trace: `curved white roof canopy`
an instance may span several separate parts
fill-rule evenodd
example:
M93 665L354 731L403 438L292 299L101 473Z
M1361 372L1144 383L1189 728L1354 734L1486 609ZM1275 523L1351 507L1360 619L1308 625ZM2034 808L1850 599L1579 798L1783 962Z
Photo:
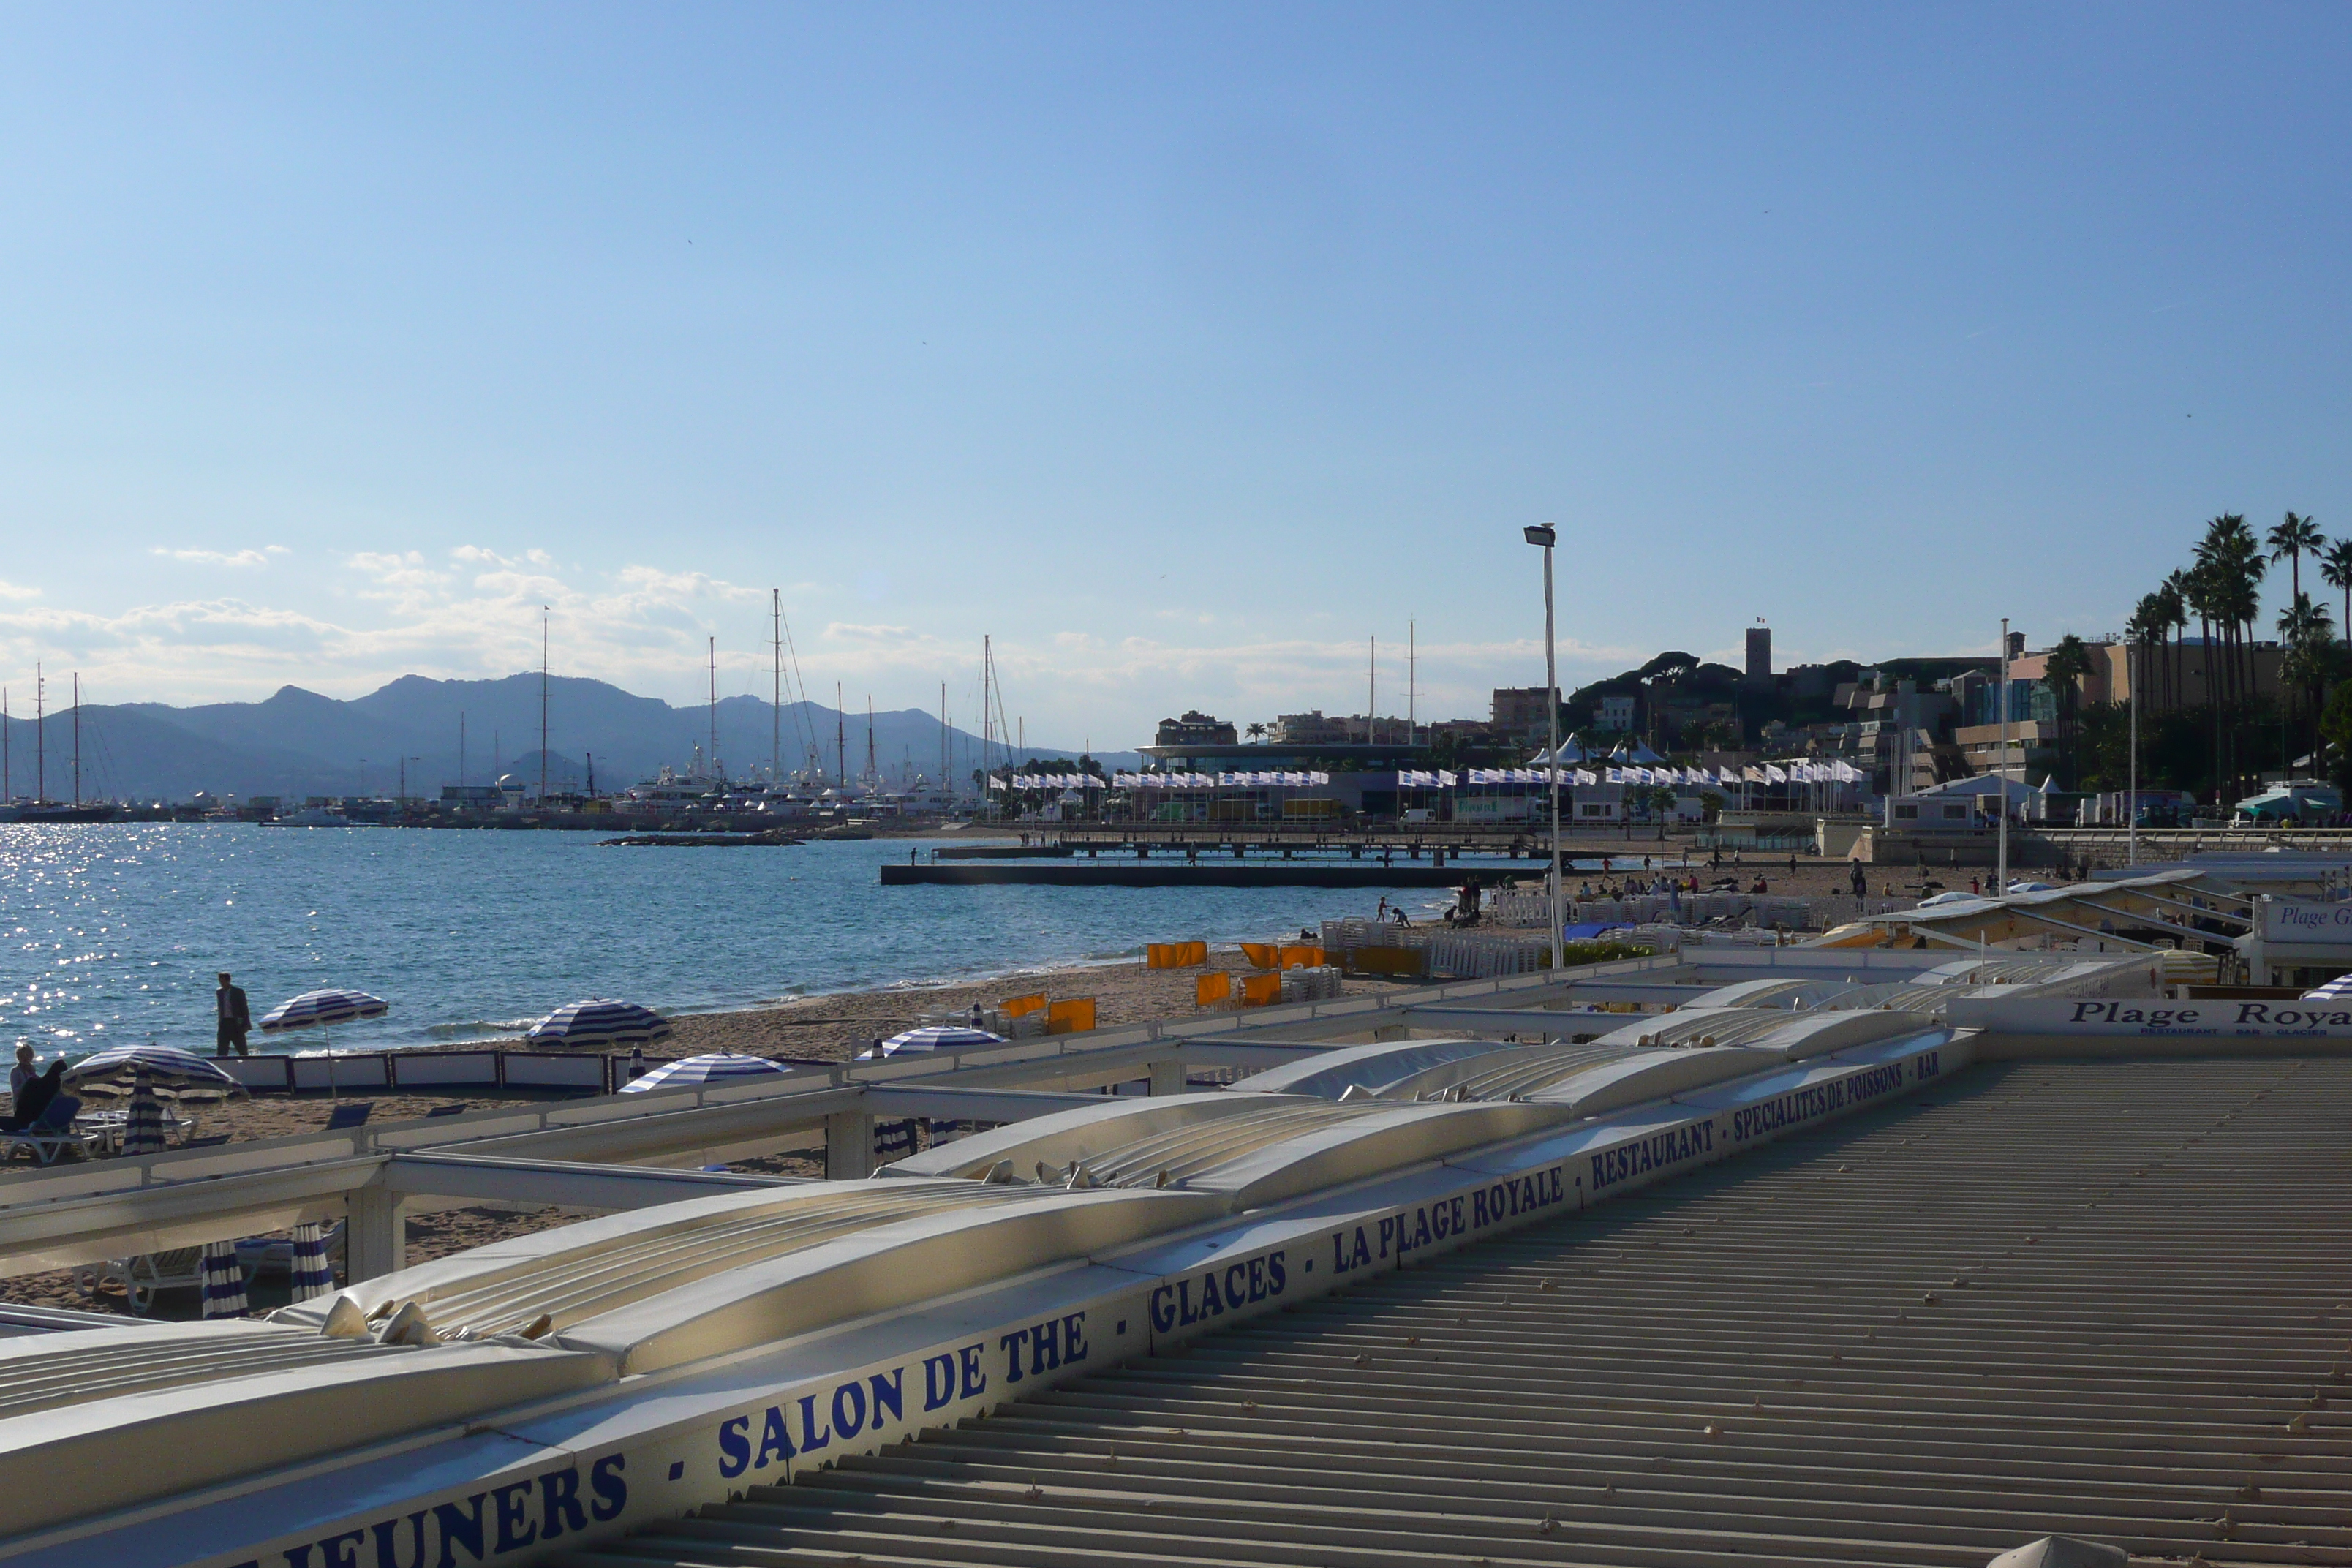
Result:
M1338 1100L1350 1088L1380 1092L1433 1068L1512 1048L1502 1041L1466 1038L1383 1041L1339 1048L1297 1062L1267 1069L1227 1087L1226 1092L1293 1093Z

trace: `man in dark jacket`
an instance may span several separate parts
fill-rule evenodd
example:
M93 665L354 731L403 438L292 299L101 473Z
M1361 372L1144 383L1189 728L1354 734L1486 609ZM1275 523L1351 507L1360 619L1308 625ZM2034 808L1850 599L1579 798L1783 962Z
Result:
M251 1025L247 998L245 990L233 984L230 973L223 972L218 974L218 987L215 994L216 1014L216 1056L229 1057L233 1046L235 1054L240 1057L248 1056L247 1037Z

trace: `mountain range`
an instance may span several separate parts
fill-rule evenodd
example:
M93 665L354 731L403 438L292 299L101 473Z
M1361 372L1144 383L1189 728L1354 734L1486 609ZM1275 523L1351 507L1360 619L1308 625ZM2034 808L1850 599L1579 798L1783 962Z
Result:
M390 795L404 785L410 795L436 795L444 784L488 784L504 773L535 787L540 781L541 678L535 671L491 680L439 680L406 675L361 698L341 701L289 684L265 700L177 707L158 703L84 706L79 711L80 797L141 801L184 801L196 793L292 795ZM683 709L593 679L557 677L547 681L547 781L551 790L594 784L607 793L651 776L665 764L681 770L713 749L731 775L747 776L780 752L787 774L816 765L831 777L843 761L853 778L867 770L869 718L801 701L776 708L751 695ZM874 713L870 755L887 784L939 778L945 736L949 773L966 790L982 759L982 740L917 709ZM0 726L0 798L31 797L41 781L47 799L72 799L75 712L51 712L42 726L19 716ZM1106 769L1139 766L1136 752L1097 753ZM1023 758L1075 759L1079 752L1030 746ZM1001 743L991 757L1000 769L1006 761Z

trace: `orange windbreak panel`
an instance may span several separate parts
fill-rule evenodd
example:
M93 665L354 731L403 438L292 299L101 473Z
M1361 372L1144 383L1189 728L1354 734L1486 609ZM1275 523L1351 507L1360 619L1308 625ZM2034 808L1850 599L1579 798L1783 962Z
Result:
M1231 994L1231 974L1223 971L1217 971L1198 977L1196 981L1195 1005L1202 1008L1227 999Z
M1047 1031L1048 1035L1090 1031L1096 1027L1097 1000L1093 998L1074 998L1054 1003L1047 1008Z
M1048 996L1042 993L1030 995L1005 999L1000 1005L999 1011L1007 1018L1018 1017L1048 1007Z

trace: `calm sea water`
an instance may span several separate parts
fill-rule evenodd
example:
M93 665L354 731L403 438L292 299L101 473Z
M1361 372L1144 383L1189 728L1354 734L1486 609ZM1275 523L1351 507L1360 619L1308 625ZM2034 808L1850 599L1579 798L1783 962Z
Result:
M0 1026L48 1050L153 1039L210 1051L213 974L233 970L258 1014L292 994L326 985L357 986L392 1003L388 1017L336 1030L337 1047L383 1048L506 1032L564 1002L592 995L627 998L670 1012L730 1008L833 991L990 975L1018 968L1131 955L1149 941L1273 939L1330 917L1372 913L1383 889L879 888L877 866L907 856L905 841L822 842L780 848L600 848L589 834L171 825L5 826L0 836ZM1433 912L1451 900L1442 889L1386 889L1389 901ZM315 1037L268 1042L256 1033L255 1049L315 1048Z

